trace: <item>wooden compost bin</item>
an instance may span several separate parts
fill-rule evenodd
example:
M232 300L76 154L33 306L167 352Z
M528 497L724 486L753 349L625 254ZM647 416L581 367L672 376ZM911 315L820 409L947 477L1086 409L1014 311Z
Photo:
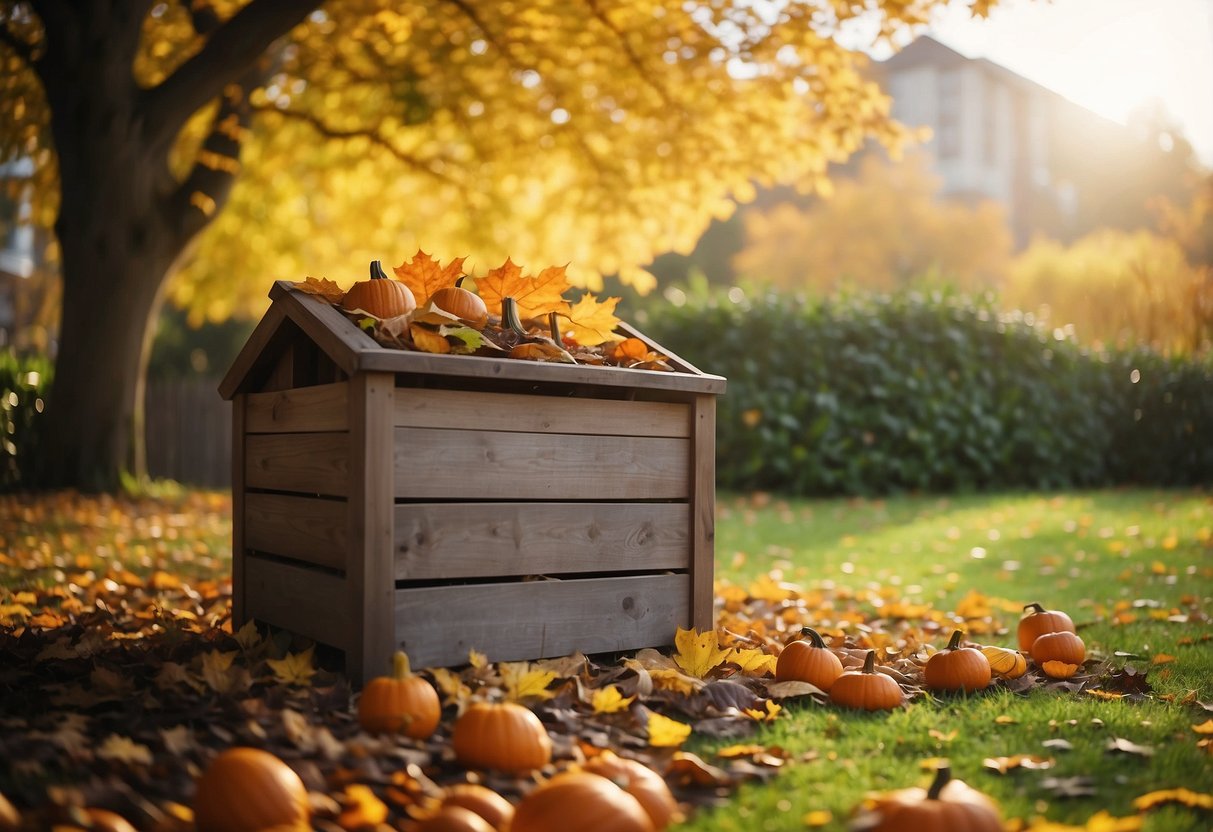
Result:
M625 325L620 332L649 342L678 372L652 371L401 351L382 347L332 306L279 280L269 293L273 302L221 384L220 394L233 402L233 616L235 627L252 618L344 650L348 675L357 683L388 671L392 652L403 648L417 667L463 664L473 648L495 661L634 649L671 643L677 626L712 627L715 397L725 390L724 378L704 374Z

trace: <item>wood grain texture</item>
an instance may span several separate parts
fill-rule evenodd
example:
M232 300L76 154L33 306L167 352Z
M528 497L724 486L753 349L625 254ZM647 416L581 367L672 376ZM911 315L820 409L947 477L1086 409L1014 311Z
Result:
M349 382L338 383L271 392L248 394L247 430L251 433L282 433L343 431L348 428L348 408Z
M350 629L340 601L346 594L346 581L331 574L304 567L291 565L249 555L245 564L246 602L246 617L343 649L349 649Z
M694 436L691 475L692 484L691 539L692 562L691 575L691 606L693 626L702 631L714 629L714 595L715 443L715 397L707 395L697 396L692 413Z
M246 436L244 474L246 487L335 496L346 496L349 487L351 454L350 435L345 433L299 433L295 434L255 434Z
M521 500L612 500L685 499L689 494L689 441L675 438L536 434L420 428L396 428L395 447L395 496L407 499L499 499L505 495Z
M688 437L687 406L678 403L646 402L469 391L401 388L397 393L395 408L395 422L397 426L446 428L468 430L500 430L514 432L555 433L631 436Z
M244 499L244 544L251 551L279 556L342 571L346 569L349 529L348 505L346 501L250 492Z
M578 650L588 653L628 650L672 643L676 628L689 625L689 576L673 574L563 581L542 581L403 589L396 592L396 636L415 667L444 666L466 663L469 649L485 653L491 662L567 655Z
M395 506L395 576L397 580L421 580L593 572L690 569L689 508L686 503L489 503L461 504L406 503Z
M232 490L232 619L234 630L238 630L248 619L245 600L248 591L245 570L246 547L245 540L245 447L246 434L245 430L246 398L245 394L236 394L232 399L231 415L232 421Z
M350 381L350 480L346 609L355 632L346 656L346 673L356 685L388 672L396 646L394 639L394 598L392 469L394 377L386 373L359 373Z

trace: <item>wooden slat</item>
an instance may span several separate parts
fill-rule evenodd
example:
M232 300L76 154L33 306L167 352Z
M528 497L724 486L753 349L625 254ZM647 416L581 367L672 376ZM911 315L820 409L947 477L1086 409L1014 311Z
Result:
M271 306L253 331L218 387L221 398L230 399L238 392L245 389L245 382L253 373L257 366L277 356L268 356L285 319L285 312L280 308Z
M349 554L346 573L349 580L347 602L355 636L346 652L346 673L357 685L388 672L396 646L394 637L393 520L393 423L394 376L384 373L360 373L351 380L349 400L350 447Z
M345 497L349 486L350 440L347 433L299 433L295 434L263 434L247 435L245 442L245 480L246 487Z
M673 353L642 332L625 322L620 322L616 331L622 335L639 339L660 355L664 355L667 359L667 363L677 371L694 375L706 376L708 375L686 360ZM723 394L723 388L717 391L710 391L718 394Z
M248 402L247 430L251 433L277 433L343 431L348 428L348 406L349 382L336 383L274 392L249 394Z
M605 435L688 437L687 406L678 403L646 402L449 390L401 388L396 394L395 425L400 426L545 433L577 433Z
M612 500L683 499L689 495L689 440L669 438L510 433L495 431L467 431L425 428L396 428L395 447L395 496L406 499L498 499L505 495L521 500Z
M339 368L352 377L359 367L358 355L367 350L379 350L378 344L343 314L330 304L314 296L292 289L289 282L277 281L269 293L275 305L281 305L286 314Z
M337 570L345 570L349 531L348 504L344 501L252 492L246 495L244 503L244 540L249 550L293 559Z
M396 635L415 667L444 666L466 663L470 648L485 653L490 661L529 659L565 655L579 650L588 653L629 650L672 643L676 628L689 625L689 576L681 574L401 589L396 591Z
M510 503L426 504L406 503L395 507L395 578L401 580L454 579L472 577L677 569L690 570L689 507L682 503Z
M334 575L309 568L281 563L249 555L245 567L246 594L245 609L246 617L343 649L348 649L350 642L350 628L340 602L346 591L346 581Z
M245 566L246 555L245 542L245 524L244 520L246 496L245 491L245 429L246 395L237 393L232 399L231 413L232 419L232 453L231 457L232 499L232 622L236 631L248 620L245 600L248 594Z
M715 452L715 397L707 395L696 396L693 412L693 454L691 464L692 498L691 525L691 608L694 627L701 631L714 629L714 578Z

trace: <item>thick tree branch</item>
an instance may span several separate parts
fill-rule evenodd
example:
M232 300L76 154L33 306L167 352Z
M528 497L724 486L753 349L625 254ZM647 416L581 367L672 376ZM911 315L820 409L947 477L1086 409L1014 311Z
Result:
M227 84L236 80L263 54L273 41L288 32L320 4L320 0L254 0L216 30L203 48L160 84L144 93L142 105L145 115L144 135L153 144L170 142L192 114L220 93Z

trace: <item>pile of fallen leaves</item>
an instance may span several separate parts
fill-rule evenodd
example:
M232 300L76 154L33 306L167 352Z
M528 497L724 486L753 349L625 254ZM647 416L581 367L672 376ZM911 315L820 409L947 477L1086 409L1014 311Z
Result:
M600 299L587 291L574 304L564 297L570 289L565 266L550 266L531 276L510 260L474 279L463 271L464 258L457 258L444 266L420 249L412 259L393 268L397 280L409 288L417 307L409 313L383 319L362 309L345 308L346 291L329 279L310 277L293 285L297 289L332 303L382 346L440 354L471 355L549 362L671 371L668 360L639 338L622 336L616 331L622 321L615 315L619 297ZM437 292L454 287L467 288L470 279L489 314L486 322L461 317L435 301Z
M7 762L0 789L20 810L29 830L73 823L88 828L82 807L110 808L143 829L190 830L194 781L220 750L239 744L266 748L297 770L310 792L314 824L321 830L403 829L431 807L446 784L480 781L515 802L546 776L610 749L660 771L685 806L717 803L743 780L762 780L805 758L753 740L759 726L781 719L789 706L830 706L826 694L810 684L773 678L778 654L808 624L827 637L847 668L858 666L869 649L877 651L881 671L898 682L908 703L923 696L923 665L954 627L991 640L1002 638L1022 605L972 592L951 613L905 603L891 591L827 586L809 590L766 575L748 586L718 585L718 629L709 632L677 631L672 650L645 649L622 657L576 655L534 662L496 662L474 651L463 668L423 670L441 696L444 719L429 739L369 735L358 725L355 694L324 649L248 625L232 633L229 620L230 582L220 552L231 505L222 497L191 494L175 505L67 497L75 523L62 524L63 508L48 500L0 499L0 754ZM537 713L554 741L553 764L527 778L466 769L456 762L449 742L453 718L469 702L487 699L517 701ZM993 682L1017 691L1043 686L1103 697L1142 697L1151 692L1143 670L1115 669L1096 656L1069 680L1050 680L1034 668L1018 679ZM726 738L730 743L706 759L681 748L691 736ZM994 770L1041 765L1027 757L987 761ZM1142 754L1130 744L1115 751Z

